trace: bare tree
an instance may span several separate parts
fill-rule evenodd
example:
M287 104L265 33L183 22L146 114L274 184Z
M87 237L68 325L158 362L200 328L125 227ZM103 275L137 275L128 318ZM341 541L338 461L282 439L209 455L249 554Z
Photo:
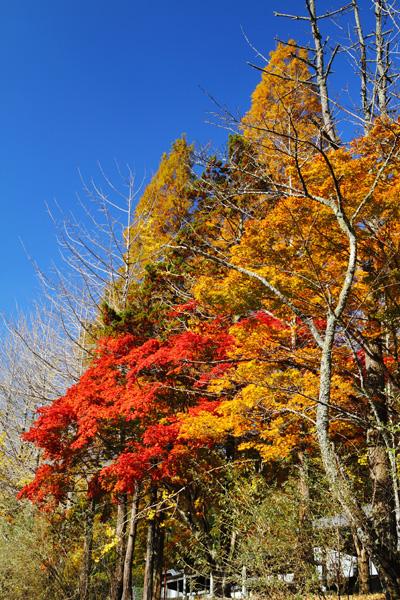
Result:
M96 339L103 331L102 314L104 306L117 315L126 309L132 284L138 278L140 258L132 253L132 246L137 240L141 223L147 215L135 215L135 205L140 189L136 189L135 176L128 167L124 176L120 170L121 188L117 187L100 167L102 185L92 179L89 184L82 180L85 198L78 201L79 217L67 215L57 206L49 212L57 231L61 259L53 268L51 274L46 274L34 263L42 288L42 297L32 317L6 323L6 337L1 348L2 356L0 376L1 426L5 436L4 451L10 456L10 468L14 485L32 474L38 465L40 457L36 451L21 441L21 433L30 427L38 407L48 404L65 393L69 386L77 381L89 364ZM129 556L125 556L127 532L126 494L122 494L118 501L117 516L118 558L112 586L114 597L119 599L122 594L124 563L127 571L132 568L133 544L129 543ZM81 599L90 597L91 558L94 515L95 508L93 502L89 501L86 523L84 556L80 586ZM135 515L131 514L131 530L136 524ZM23 470L24 477L18 472L17 465Z

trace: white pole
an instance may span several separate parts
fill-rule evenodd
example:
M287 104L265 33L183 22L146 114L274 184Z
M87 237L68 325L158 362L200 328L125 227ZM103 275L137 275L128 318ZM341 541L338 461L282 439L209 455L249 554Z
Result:
M245 598L247 596L246 581L246 568L244 565L242 568L242 587L241 594L242 598Z

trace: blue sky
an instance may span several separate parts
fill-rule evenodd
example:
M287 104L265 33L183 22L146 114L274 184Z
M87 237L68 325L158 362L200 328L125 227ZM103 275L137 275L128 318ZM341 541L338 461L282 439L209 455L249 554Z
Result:
M1 284L0 311L10 315L16 304L27 309L38 288L33 270L21 246L20 239L45 271L57 252L54 229L47 215L45 205L56 200L67 210L74 210L77 193L81 191L78 167L86 178L98 173L97 162L101 162L106 171L112 171L114 160L132 165L139 177L154 171L161 155L183 131L189 139L202 144L210 141L221 148L227 132L206 123L214 107L202 88L235 111L245 112L251 93L259 79L259 73L247 66L246 61L254 61L254 54L243 38L241 26L254 44L266 53L275 46L274 38L302 37L298 25L272 17L273 9L292 11L301 4L298 0L204 0L200 3L178 1L96 0L4 0L0 10L0 133ZM320 5L330 7L331 3L322 1Z

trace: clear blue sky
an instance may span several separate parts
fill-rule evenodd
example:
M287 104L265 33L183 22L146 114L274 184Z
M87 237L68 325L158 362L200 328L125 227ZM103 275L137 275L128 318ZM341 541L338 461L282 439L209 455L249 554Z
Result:
M207 124L208 112L215 109L201 87L236 111L244 112L249 104L249 97L259 78L259 73L247 66L246 60L254 61L254 55L241 34L241 25L255 45L266 53L275 46L274 37L302 39L297 25L271 16L274 9L291 11L303 4L296 0L205 0L201 2L113 0L5 0L0 7L0 133L1 284L0 311L10 314L16 304L27 308L37 288L34 274L19 241L23 240L30 253L46 271L57 251L54 232L44 205L56 199L66 209L73 209L76 193L81 190L77 168L86 176L96 175L99 160L107 171L115 160L132 165L139 176L154 171L160 156L181 133L185 131L189 140L222 146L227 133ZM331 2L322 1L321 5L331 6Z

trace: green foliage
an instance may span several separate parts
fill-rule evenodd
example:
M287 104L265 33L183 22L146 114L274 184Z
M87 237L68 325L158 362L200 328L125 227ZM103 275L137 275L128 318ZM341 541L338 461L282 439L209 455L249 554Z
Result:
M177 550L180 557L181 565L188 573L199 574L213 572L214 580L217 591L223 585L231 590L240 589L245 586L247 590L262 597L273 598L274 594L285 593L288 598L294 588L281 579L283 574L296 573L297 582L301 579L302 585L297 587L297 591L305 594L318 588L315 570L311 562L307 562L297 550L299 543L299 499L295 481L291 480L283 487L267 485L264 475L258 474L251 469L244 472L227 469L220 476L217 488L213 488L213 503L208 506L197 500L197 508L201 511L202 524L186 532L190 539L182 538Z

